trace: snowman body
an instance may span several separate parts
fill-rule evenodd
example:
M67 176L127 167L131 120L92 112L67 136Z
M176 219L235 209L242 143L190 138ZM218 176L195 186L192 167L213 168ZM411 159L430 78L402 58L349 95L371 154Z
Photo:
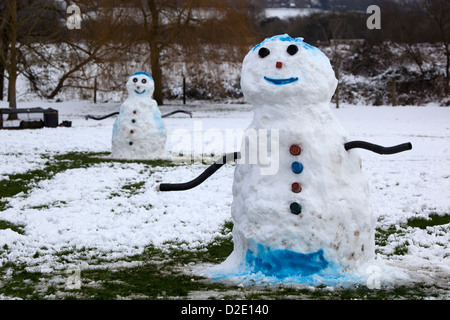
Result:
M119 115L116 119L113 127L112 144L112 157L120 159L157 159L164 156L166 139L166 130L162 119L161 114L156 102L152 97L154 89L154 83L152 77L145 73L141 72L131 75L126 84L129 96L122 104Z
M266 145L244 138L241 152L244 156L236 165L233 187L233 200L232 207L234 251L224 264L229 267L281 277L294 276L306 276L329 270L349 271L357 269L374 258L374 230L375 220L370 206L368 184L361 170L361 160L356 150L346 151L343 144L348 141L347 134L328 105L337 84L329 59L319 50L303 42L302 38L292 38L287 35L270 37L251 50L244 59L241 77L241 84L245 97L254 106L254 118L248 129L258 133L257 141L270 141ZM272 163L253 163L249 160L256 155L267 154ZM270 165L277 170L267 170Z

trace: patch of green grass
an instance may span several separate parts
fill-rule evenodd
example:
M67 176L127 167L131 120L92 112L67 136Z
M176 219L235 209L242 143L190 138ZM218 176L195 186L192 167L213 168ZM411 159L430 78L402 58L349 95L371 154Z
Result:
M131 192L134 192L140 189L145 185L145 181L143 181L141 182L129 184L122 186L122 189L127 190Z
M15 273L11 280L5 286L4 284L1 291L4 295L14 297L22 297L28 299L39 299L40 295L36 288L40 280L43 276L43 274L35 272L29 272L25 270L20 271L22 272Z
M26 299L44 299L48 296L57 293L62 299L107 300L113 300L121 297L135 299L185 299L191 291L222 291L228 289L225 284L208 281L201 277L191 275L178 271L179 266L193 257L189 252L176 251L172 252L164 252L150 245L142 254L126 259L127 262L136 261L141 262L139 266L127 268L95 268L81 271L80 276L83 285L78 289L69 289L64 281L56 284L51 279L55 277L67 278L69 276L63 271L52 274L46 274L27 272L25 266L5 265L0 268L0 275L10 273L9 279L5 281L0 291L4 295ZM58 253L62 261L69 263L77 263L67 257L77 252L71 248ZM195 258L203 260L200 253L196 253ZM212 253L211 257L217 257L217 253ZM215 241L213 246L219 246ZM208 256L208 251L202 253Z
M371 290L364 286L344 289L336 288L332 290L324 286L319 286L313 289L282 286L248 286L244 287L191 275L185 271L188 265L205 263L218 264L227 258L233 250L231 231L233 226L232 222L226 222L219 237L195 250L183 249L180 243L171 243L165 251L149 244L141 254L112 261L94 248L77 248L67 247L54 254L59 264L74 265L89 265L89 268L81 270L81 287L77 289L68 289L66 281L69 276L65 270L57 270L51 273L30 272L29 265L18 264L13 261L7 261L0 265L0 294L10 297L17 297L25 299L55 299L112 300L121 298L136 299L187 299L201 294L202 298L217 299L405 299L419 299L435 296L434 287L415 284L413 288L405 286L387 289ZM28 192L34 184L45 179L50 179L57 173L76 168L86 168L99 163L118 162L122 163L137 162L146 164L150 168L156 166L168 167L178 165L167 161L134 161L105 159L106 153L70 153L49 158L43 169L30 171L20 175L10 175L8 180L0 181L0 199ZM422 228L432 225L446 224L450 221L449 214L442 217L430 215L430 219L409 219L407 225L378 228L376 232L376 246L386 246L390 235L395 234L401 236L407 226ZM124 185L122 189L125 193L134 194L144 187L144 181ZM25 227L0 220L0 229L9 229L22 234ZM29 255L37 259L51 253L49 249L41 248ZM407 254L408 242L394 249L396 255ZM8 199L1 199L0 204L0 212L8 206ZM0 250L0 258L11 249L5 244ZM116 267L113 262L123 262L129 267ZM51 205L65 205L62 201Z
M427 292L428 288L420 284L415 285L417 286L400 286L392 288L386 289L370 289L364 286L358 288L352 289L344 289L332 294L331 297L334 299L340 299L351 300L355 299L374 300L394 300L399 299L416 300L420 300L430 296Z
M428 293L433 289L419 284L415 287L402 286L386 289L370 289L365 286L357 286L350 288L333 288L331 291L329 287L319 285L316 288L306 289L283 287L270 287L263 290L255 291L245 295L245 299L252 299L293 300L297 299L308 300L381 300L408 299L417 300L436 295Z
M450 214L440 215L434 213L430 214L428 218L418 217L409 218L406 223L402 223L398 225L391 225L386 228L380 227L376 229L375 238L375 242L377 247L385 247L388 243L388 239L391 235L395 235L400 237L406 235L406 228L410 227L415 228L426 229L427 227L434 226L442 225L450 223ZM409 241L405 241L403 244L397 245L394 249L394 255L406 255L408 252ZM377 249L377 252L381 251Z
M405 242L396 246L395 245L394 251L394 255L406 255L408 253L408 249L409 243L410 242L406 241Z
M164 250L158 249L151 245L146 247L142 254L130 258L129 261L147 261L151 260L164 261L165 264L170 266L185 265L192 262L197 263L219 263L225 260L230 255L233 250L233 242L231 236L227 233L232 227L232 222L226 222L221 231L223 235L214 239L211 243L207 244L202 248L198 248L193 250L189 250L177 249L184 243L169 242L164 245L169 245L173 248L169 250Z
M203 290L207 289L210 285L204 283L201 278L171 271L161 265L152 263L147 263L137 267L114 270L87 270L82 273L82 278L95 279L96 286L81 286L79 294L94 300L113 299L117 299L118 296L123 297L128 297L149 299L180 298L184 298L188 295L190 291Z
M23 225L18 225L8 222L9 221L0 220L0 230L10 229L15 232L23 235L24 234L24 230L23 230L25 226Z
M434 213L429 215L429 219L424 218L420 217L420 218L415 217L413 218L409 218L407 222L407 225L414 228L426 229L426 227L430 226L434 226L447 224L450 223L450 214L440 215Z
M67 279L68 275L63 270L50 274L32 273L25 270L27 266L7 263L0 267L0 279L3 275L10 274L0 289L0 293L8 296L26 299L45 299L50 295L56 295L63 299L82 299L109 300L121 297L136 299L186 299L191 292L202 291L220 292L229 289L224 283L210 281L201 277L186 274L180 271L185 265L192 262L197 263L211 262L220 263L230 254L233 248L232 239L226 236L233 224L229 222L222 228L223 235L198 250L184 250L178 249L162 250L150 245L141 253L121 260L130 263L137 262L139 266L126 268L107 268L101 266L113 262L103 260L97 254L94 258L88 259L92 248L84 248L78 249L66 248L55 254L58 258L59 263L65 263L69 265L76 265L82 261L88 262L93 268L81 272L82 285L78 290L69 289L64 281L57 283L51 279L58 278ZM38 258L41 254L37 251L33 257Z
M8 205L8 201L4 200L0 200L0 212L6 210L6 209Z
M32 206L29 208L37 210L42 210L52 208L60 208L68 204L67 203L66 201L57 201L55 202L50 204L44 205Z
M9 175L8 179L0 180L0 198L14 196L22 192L26 194L31 189L32 185L46 179L50 179L58 173L65 171L69 169L87 167L100 161L99 159L92 156L100 154L70 153L63 155L58 155L46 162L44 168L40 169L31 170L25 173Z
M120 160L106 159L105 156L109 153L85 153L72 152L55 156L47 161L42 169L31 170L25 173L8 175L8 179L0 180L0 208L0 212L6 209L8 202L4 198L12 197L20 193L27 194L34 184L44 180L50 179L57 174L72 169L83 168L87 168L96 164L103 163L142 163L151 167L156 166L170 167L178 165L166 160L148 160L144 161L126 160ZM133 191L143 186L143 182L142 183L126 186L123 188Z
M57 254L61 262L65 262L69 265L75 265L85 260L92 268L81 270L80 274L81 284L80 288L74 289L68 288L66 281L69 275L63 270L48 274L27 271L26 266L9 262L0 267L0 276L4 280L0 292L6 296L28 299L76 299L81 300L150 299L188 299L200 293L202 298L213 299L282 300L310 299L331 300L345 300L362 299L366 300L409 299L421 299L438 296L433 287L417 284L413 287L403 286L391 288L370 289L362 285L349 288L335 288L331 290L323 285L312 288L298 288L280 285L268 286L248 286L242 287L220 281L214 281L184 272L187 264L211 263L218 264L225 260L233 250L233 243L230 234L233 223L227 222L222 229L222 235L197 250L187 250L177 249L175 244L170 250L162 250L150 245L140 254L120 260L129 263L132 267L107 267L112 261L104 261L98 256L93 259L88 259L89 253L95 248L84 248L78 249L66 248ZM393 230L382 233L384 236ZM139 264L133 267L133 262Z
M231 239L226 237L220 237L204 247L204 249L191 252L174 249L164 251L149 245L142 254L125 259L125 262L137 262L138 266L126 267L103 267L100 261L97 268L89 261L92 268L80 271L81 287L73 289L68 288L66 282L69 275L63 270L48 274L27 271L25 265L4 264L0 269L0 276L5 280L0 289L0 293L12 297L19 297L25 299L76 299L83 300L148 299L189 299L199 294L204 298L211 299L284 300L307 299L333 300L352 299L376 300L387 299L420 299L437 296L433 287L416 284L412 287L403 286L392 288L370 289L364 286L358 286L351 288L336 288L332 290L324 286L318 286L314 288L298 288L281 285L267 286L247 286L243 287L219 281L215 281L190 274L183 271L187 263L204 263L208 261L215 263L220 263L231 253L232 245ZM61 257L76 253L75 250L68 249L60 253Z
M383 247L387 245L388 243L388 238L392 235L394 234L399 235L404 235L405 231L400 228L399 230L396 225L392 225L387 228L380 227L376 228L375 237L375 242L376 246Z

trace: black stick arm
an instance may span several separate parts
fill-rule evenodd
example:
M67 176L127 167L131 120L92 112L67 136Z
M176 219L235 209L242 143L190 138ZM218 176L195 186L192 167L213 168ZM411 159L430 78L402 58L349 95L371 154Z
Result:
M240 152L233 152L235 153L225 155L218 161L213 164L209 167L201 174L196 178L188 182L175 184L162 183L157 186L157 191L183 191L191 189L196 187L202 183L228 162L233 161L240 158Z
M119 114L119 112L114 112L112 113L104 116L96 117L91 115L87 115L85 118L86 120L90 119L97 120L102 120ZM183 113L188 114L192 119L192 112L185 110L176 110L162 115L161 117L164 118L172 115L178 113Z
M118 112L114 112L105 116L100 117L96 117L91 115L87 115L85 118L86 120L90 119L97 120L102 120L112 116L117 115L120 113Z
M410 142L390 147L385 147L374 144L364 141L351 141L346 143L345 142L344 146L347 151L351 149L358 148L360 148L368 150L382 155L399 153L405 151L411 150L412 149L412 145Z
M183 113L188 114L192 119L192 112L185 110L177 110L170 112L162 115L161 117L164 118L172 115L178 113Z

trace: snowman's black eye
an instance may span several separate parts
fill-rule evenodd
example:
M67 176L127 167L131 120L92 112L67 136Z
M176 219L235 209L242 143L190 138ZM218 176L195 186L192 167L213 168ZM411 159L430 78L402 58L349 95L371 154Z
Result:
M141 81L144 85L147 81L146 79L142 79Z
M295 55L298 51L298 47L295 45L289 45L287 49L287 52L291 55Z
M266 48L264 48L264 47L260 49L258 53L261 58L264 58L270 54L270 50Z
M133 78L133 82L135 83L139 81L138 80L137 78Z

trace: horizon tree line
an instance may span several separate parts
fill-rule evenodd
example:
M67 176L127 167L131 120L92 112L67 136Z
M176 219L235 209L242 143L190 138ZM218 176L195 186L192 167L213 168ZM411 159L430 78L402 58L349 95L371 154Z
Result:
M151 72L155 82L154 98L160 104L164 103L164 83L163 66L181 60L185 63L220 61L240 62L250 47L266 37L282 33L304 37L307 42L332 48L331 52L338 72L347 57L337 51L336 42L347 39L363 39L367 45L382 43L388 41L397 44L421 70L425 59L413 44L422 42L440 43L445 63L445 91L448 92L450 65L450 2L446 0L381 0L382 30L366 30L364 13L337 9L315 13L307 16L286 19L266 18L261 0L179 0L165 1L161 0L99 1L79 0L75 2L81 11L81 28L69 30L65 25L70 14L65 11L72 1L38 0L5 0L0 3L0 100L8 99L10 108L17 108L16 80L19 75L26 76L32 89L46 99L55 99L64 88L75 87L94 89L85 82L97 84L98 78L113 84L112 90L122 84L112 77L112 69L125 62L132 51L138 54Z

